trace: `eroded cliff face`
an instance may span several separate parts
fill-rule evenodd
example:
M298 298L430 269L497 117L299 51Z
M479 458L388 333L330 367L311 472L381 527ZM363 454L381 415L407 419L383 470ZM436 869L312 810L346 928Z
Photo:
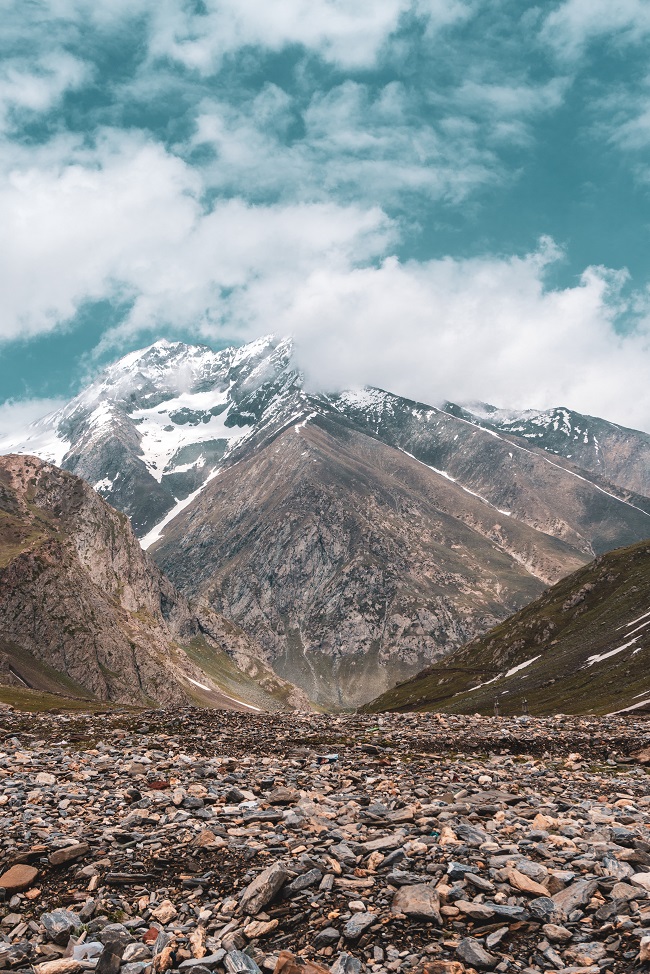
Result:
M189 514L176 518L154 553L161 566L184 592L205 597L217 611L236 621L262 648L276 672L303 687L312 698L327 706L355 706L473 637L537 596L546 585L584 562L584 556L566 543L520 524L407 455L344 425L315 421L290 427L214 479L194 503Z
M219 685L182 647L193 647L214 668L225 652L244 661L256 659L253 643L234 626L220 619L203 606L197 614L139 545L126 517L108 506L84 481L32 457L0 457L0 649L5 655L5 668L26 685L56 679L49 669L62 676L60 689L77 695L83 689L99 699L134 704L185 704L191 702L238 707L237 699L228 702Z

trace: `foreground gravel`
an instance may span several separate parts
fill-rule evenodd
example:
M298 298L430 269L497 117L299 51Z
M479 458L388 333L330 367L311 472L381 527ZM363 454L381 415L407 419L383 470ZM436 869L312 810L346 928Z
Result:
M464 974L471 971L621 973L646 968L650 947L650 721L635 717L518 719L416 715L355 716L257 715L192 710L94 716L55 714L32 716L6 710L0 713L0 967L49 974L160 974L165 971L298 974L412 971L427 974Z

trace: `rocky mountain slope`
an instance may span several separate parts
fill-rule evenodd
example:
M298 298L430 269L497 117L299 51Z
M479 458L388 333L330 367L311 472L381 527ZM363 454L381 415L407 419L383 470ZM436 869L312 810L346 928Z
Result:
M260 645L267 664L328 706L350 706L363 702L495 624L593 556L650 535L650 499L633 491L622 475L616 484L584 467L511 431L502 432L453 403L437 407L411 401L377 389L334 394L308 394L292 358L291 341L267 337L242 348L220 351L164 341L124 357L66 407L0 446L38 453L85 477L110 502L128 514L142 542L185 595L203 597ZM629 439L629 470L643 464L643 435Z
M632 430L596 417L584 415L563 407L545 411L527 410L522 411L500 410L488 404L475 404L462 409L449 403L450 410L478 424L528 443L556 455L569 459L593 475L641 495L650 496L650 435L640 431Z
M194 703L243 709L281 706L277 697L304 703L304 697L271 675L255 654L255 647L241 631L206 608L194 611L141 548L124 515L109 507L84 481L35 458L12 456L0 458L0 682L75 697L88 697L138 705ZM275 697L234 665L232 656L268 686Z
M492 713L496 699L501 713L520 713L524 697L532 714L570 713L650 713L650 540L606 554L559 582L526 608L408 682L397 686L365 708L374 712L389 710L441 710L464 713Z
M578 549L508 517L414 459L351 427L348 422L331 416L319 416L287 428L219 474L183 513L170 523L154 557L180 589L200 596L255 637L275 671L303 687L311 697L326 705L351 706L367 700L379 686L388 687L404 673L413 672L535 597L545 587L541 579L554 580L584 561Z

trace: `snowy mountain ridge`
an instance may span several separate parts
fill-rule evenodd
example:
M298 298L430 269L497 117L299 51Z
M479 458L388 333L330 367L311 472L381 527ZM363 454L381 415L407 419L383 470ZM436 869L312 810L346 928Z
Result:
M293 340L270 334L245 345L216 351L205 345L189 345L164 339L121 357L64 407L0 441L0 453L31 453L85 478L107 501L128 513L139 536L157 540L160 529L188 504L226 463L234 462L249 441L259 442L285 427L308 422L333 410L408 453L408 442L402 442L406 426L429 437L449 416L491 436L506 436L521 448L524 444L567 459L624 489L650 496L650 436L560 407L548 411L499 409L486 403L428 405L412 402L380 389L370 387L333 394L308 394L293 358ZM458 431L446 452L415 456L445 476L458 479L458 473L448 468L447 457L459 437ZM503 513L511 507L492 498L488 501ZM463 481L465 488L482 496L476 485Z

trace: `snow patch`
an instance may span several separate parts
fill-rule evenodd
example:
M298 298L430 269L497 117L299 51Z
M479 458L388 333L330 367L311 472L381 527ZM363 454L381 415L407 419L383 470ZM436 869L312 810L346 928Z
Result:
M205 488L209 482L215 478L220 472L220 470L213 470L207 477L201 486L187 497L176 504L158 524L147 533L140 541L141 547L146 550L159 540L162 536L165 527L179 514L194 501Z
M597 663L601 662L618 654L636 643L639 637L634 637L633 639L614 649L602 654L596 654L588 658L585 664L585 667L589 667Z

